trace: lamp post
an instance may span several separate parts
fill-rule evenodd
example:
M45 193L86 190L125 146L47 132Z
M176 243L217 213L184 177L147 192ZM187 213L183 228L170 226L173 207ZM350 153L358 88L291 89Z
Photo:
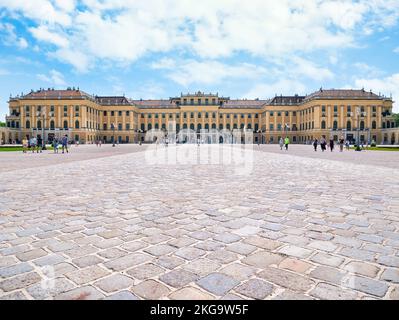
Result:
M45 139L44 137L45 133L44 124L45 126L45 121L46 117L45 116L46 112L46 108L44 107L42 107L41 111L37 111L37 115L38 119L40 116L42 120L41 130L42 128L42 136L41 134L42 139L42 143L41 148L44 149L43 147Z

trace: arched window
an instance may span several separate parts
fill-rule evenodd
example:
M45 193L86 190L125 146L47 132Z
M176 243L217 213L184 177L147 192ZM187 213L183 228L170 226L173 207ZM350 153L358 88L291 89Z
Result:
M27 119L25 127L26 129L30 129L30 121L28 120Z
M219 130L223 130L223 124L219 124Z
M146 130L152 130L152 125L150 122L147 127L148 129Z
M159 124L157 123L155 123L155 129L159 129Z
M141 131L144 131L145 129L145 125L143 122L141 125Z
M183 129L187 129L187 124L185 122L183 125Z
M376 121L373 121L372 124L372 129L376 129L377 128Z
M179 132L180 130L180 124L176 124L176 132Z
M55 124L54 120L51 120L50 123L50 129L53 130L55 129Z
M336 130L338 129L338 123L339 122L335 121L333 123L333 129Z
M248 124L247 127L248 129L252 129L252 125L250 124Z
M37 128L40 129L42 128L42 124L40 120L38 120L37 123Z
M352 130L351 121L347 121L347 123L346 127L347 131L351 131Z
M226 127L227 130L230 130L230 124L227 124Z
M255 124L255 131L258 131L259 129L259 125L257 124Z
M202 125L200 124L197 125L197 130L201 130L202 129Z
M75 122L75 129L79 129L79 122L77 119Z
M237 129L237 124L235 122L233 125L233 129Z
M195 130L194 124L192 122L190 125L190 129L193 130Z
M382 128L385 129L386 127L386 123L384 121L382 124Z
M216 124L214 124L216 123L212 124L212 129L216 129Z
M162 129L165 130L166 130L166 124L162 124Z
M388 120L387 124L387 128L388 128L392 127L390 126L390 122Z
M209 124L205 124L205 129L208 130L209 130Z
M323 120L321 123L321 129L326 129L326 122Z
M64 129L68 129L68 121L65 120L63 123L63 127Z
M360 130L364 130L365 129L365 125L364 121L361 121L360 124Z

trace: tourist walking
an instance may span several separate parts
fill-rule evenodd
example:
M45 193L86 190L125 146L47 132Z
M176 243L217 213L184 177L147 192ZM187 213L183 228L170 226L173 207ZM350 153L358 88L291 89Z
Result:
M102 144L102 140L100 138L99 142L99 146L100 148Z
M23 151L23 153L27 153L28 146L29 142L28 142L29 140L27 135L22 141Z
M344 144L344 140L342 136L339 141L340 148L340 152L343 152Z
M350 144L349 140L346 140L345 144L347 152L348 151L350 150Z
M315 139L313 143L314 151L317 152L318 140L319 139Z
M43 149L42 143L43 145L43 140L40 135L39 137L38 135L37 142L37 153L39 153L39 149L41 154L42 152L42 147Z
M322 137L320 141L320 144L322 152L324 152L326 149L326 141L324 137Z
M280 138L279 143L281 151L282 149L283 151L284 142L283 138Z
M286 137L284 141L285 146L285 150L288 151L288 148L290 141L288 137Z
M329 142L330 150L332 152L333 152L334 146L334 139L332 138L331 137Z
M58 144L59 146L58 138L54 138L53 143L54 153L58 153Z
M62 145L62 153L64 154L65 149L67 153L69 152L68 149L68 135L64 135L64 138L63 136L61 141Z
M36 148L37 142L37 141L36 137L32 137L30 141L30 145L32 150L32 153L34 153Z

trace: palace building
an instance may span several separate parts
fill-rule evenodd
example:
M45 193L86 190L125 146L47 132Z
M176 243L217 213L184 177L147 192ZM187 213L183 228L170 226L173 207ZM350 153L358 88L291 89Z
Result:
M289 136L292 143L305 143L324 136L328 139L332 136L336 141L342 136L348 140L373 141L379 144L399 143L399 130L392 130L395 126L392 116L393 99L363 90L334 89L328 90L321 89L307 96L276 96L271 99L260 100L232 99L214 94L199 92L192 94L186 94L162 100L139 100L129 99L123 96L93 96L73 87L65 90L43 89L9 98L9 114L6 118L7 130L0 133L3 143L20 142L24 136L44 136L45 141L50 141L56 136L67 134L70 140L82 143L89 143L100 139L107 142L134 143L143 141L147 132L157 130L166 130L173 123L177 132L185 129L197 132L205 132L214 129L236 131L253 131L253 143L277 143L281 137Z

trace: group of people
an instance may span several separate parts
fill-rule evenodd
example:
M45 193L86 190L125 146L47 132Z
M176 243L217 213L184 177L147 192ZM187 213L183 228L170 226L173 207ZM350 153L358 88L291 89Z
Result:
M283 147L285 147L285 150L288 151L288 148L290 143L290 139L287 137L284 138L286 139L280 138L279 143L281 151L282 149L283 151Z
M29 138L29 136L26 136L22 141L23 153L27 153L30 149L34 154L36 150L37 153L42 153L42 150L45 150L45 145L43 140L41 136ZM69 152L68 147L68 135L64 135L60 140L58 138L54 138L52 142L52 146L54 149L54 153L58 153L59 149L59 145L61 144L62 148L62 153L66 152L67 153Z
M316 137L313 142L314 151L317 152L318 145L320 144L320 145L322 152L326 151L327 149L327 143L329 147L331 152L333 152L335 146L335 142L333 138L331 137L328 143L324 136L320 139L320 142ZM346 150L350 150L350 144L349 140L346 140L346 142L342 136L339 140L339 144L340 152L343 152L344 148L345 145L346 149Z

